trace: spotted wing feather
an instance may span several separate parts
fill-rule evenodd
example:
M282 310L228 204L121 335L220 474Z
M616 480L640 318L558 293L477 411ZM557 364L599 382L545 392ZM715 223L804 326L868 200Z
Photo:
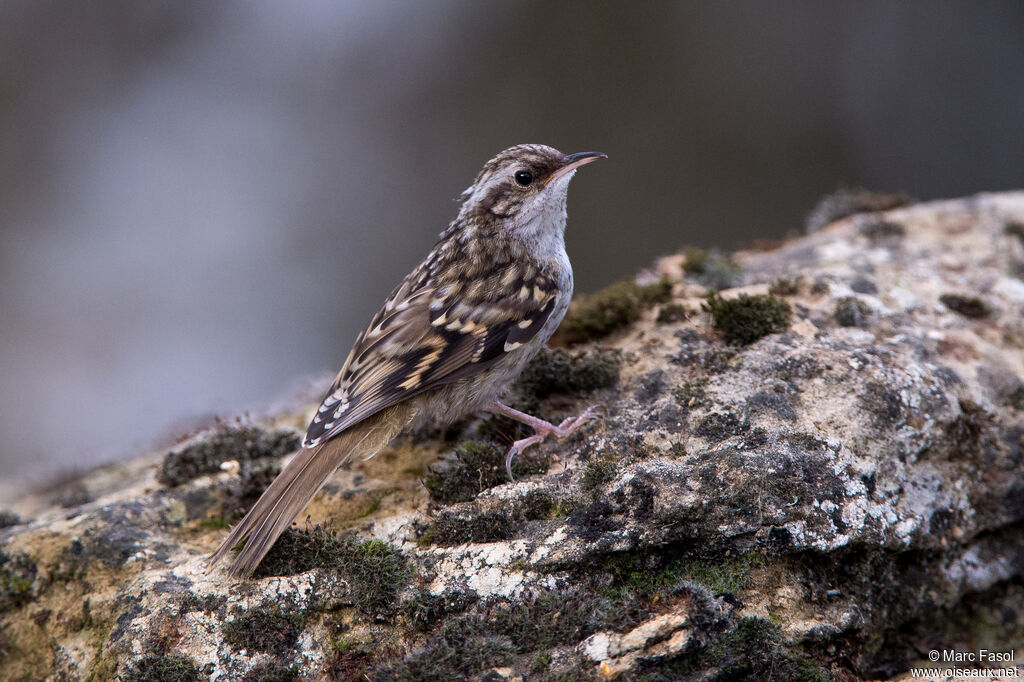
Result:
M470 282L460 282L438 290L421 281L417 287L416 272L400 286L359 337L340 373L326 395L305 437L303 447L313 447L378 412L423 392L480 372L537 335L555 308L559 294L553 282L541 274L507 270ZM513 286L495 286L500 281Z

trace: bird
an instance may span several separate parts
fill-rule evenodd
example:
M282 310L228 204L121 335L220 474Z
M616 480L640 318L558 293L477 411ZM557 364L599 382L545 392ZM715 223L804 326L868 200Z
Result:
M416 418L446 424L466 415L487 410L531 426L535 434L512 443L504 461L510 478L513 457L550 436L561 440L598 416L596 405L555 425L501 403L501 396L552 335L567 312L573 290L573 275L565 244L567 189L578 168L608 156L599 152L562 153L547 145L521 144L503 150L484 164L471 186L462 193L460 209L423 262L402 280L357 338L340 372L322 399L302 441L302 447L210 557L211 568L242 540L247 542L228 567L230 576L249 577L282 533L311 500L335 470L352 457L370 459Z

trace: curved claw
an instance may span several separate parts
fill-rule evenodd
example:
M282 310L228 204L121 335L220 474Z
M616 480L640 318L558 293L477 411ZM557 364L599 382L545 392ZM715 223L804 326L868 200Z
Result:
M527 448L544 440L547 434L537 434L514 442L507 452L505 463L507 473L509 477L510 481L514 481L511 466L512 461L515 455L520 453Z

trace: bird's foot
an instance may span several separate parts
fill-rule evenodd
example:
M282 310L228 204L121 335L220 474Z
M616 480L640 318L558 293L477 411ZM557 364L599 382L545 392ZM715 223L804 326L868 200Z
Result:
M598 418L598 406L594 405L589 407L578 416L565 419L557 426L535 417L530 416L502 405L498 404L502 409L494 411L522 422L532 427L535 432L532 436L515 441L508 450L505 463L507 472L510 480L514 480L511 468L511 464L515 456L522 453L528 448L542 442L549 436L553 436L559 441L564 439L592 420Z

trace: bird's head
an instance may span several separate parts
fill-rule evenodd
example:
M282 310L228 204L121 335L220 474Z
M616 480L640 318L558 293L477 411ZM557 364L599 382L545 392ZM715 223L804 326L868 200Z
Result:
M583 152L566 155L552 147L534 144L524 144L505 149L486 163L471 186L462 193L463 203L461 215L505 222L510 231L534 232L552 227L564 230L565 210L568 184L579 167L601 158L607 158L605 154L597 152Z

